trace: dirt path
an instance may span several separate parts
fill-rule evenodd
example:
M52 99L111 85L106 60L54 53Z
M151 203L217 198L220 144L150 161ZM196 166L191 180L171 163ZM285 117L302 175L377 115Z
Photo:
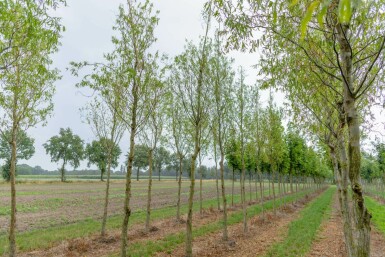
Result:
M265 218L265 222L263 222L261 215L255 216L249 220L249 232L246 234L243 233L243 224L239 223L228 227L229 230L230 242L224 245L221 241L222 231L220 231L201 237L195 238L193 245L193 256L254 256L263 255L269 248L272 244L283 239L287 232L288 227L291 222L299 217L299 212L311 199L315 198L318 194L313 194L312 196L304 199L293 205L289 205L277 211L277 215L273 215L271 211L267 212ZM181 245L170 254L163 252L156 255L157 256L184 256L184 245Z
M345 246L343 232L342 219L338 202L337 194L335 194L333 198L332 211L329 219L323 221L323 222L316 238L313 242L311 249L307 257L334 257L336 256L343 257L347 256Z
M345 240L344 242L342 219L340 211L340 207L338 201L337 194L335 194L333 201L332 211L329 219L324 221L321 226L321 229L317 237L314 241L310 252L307 257L334 257L336 256L343 257L347 256L345 245ZM385 237L372 225L371 236L371 257L383 257L385 252Z

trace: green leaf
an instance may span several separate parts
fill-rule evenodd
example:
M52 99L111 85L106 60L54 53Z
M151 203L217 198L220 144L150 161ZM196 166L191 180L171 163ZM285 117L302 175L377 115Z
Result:
M306 11L306 13L301 23L301 40L303 39L305 35L307 30L307 26L311 19L315 9L319 6L320 2L318 0L311 3Z
M343 24L349 23L352 15L351 1L353 0L341 0L339 4L339 17L340 23L345 23Z

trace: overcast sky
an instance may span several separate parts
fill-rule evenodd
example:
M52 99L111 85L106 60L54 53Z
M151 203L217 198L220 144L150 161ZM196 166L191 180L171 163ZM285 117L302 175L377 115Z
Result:
M113 33L112 27L115 21L119 4L126 2L122 0L67 0L68 6L57 10L56 15L62 17L62 22L66 29L62 36L60 51L54 57L54 66L60 69L62 74L62 79L56 82L57 91L54 100L55 110L46 127L39 126L29 130L28 134L35 138L36 154L28 161L22 160L18 163L26 163L32 166L38 165L49 170L55 170L60 166L56 163L51 163L50 158L46 153L42 145L51 137L58 134L60 128L65 128L69 127L87 143L95 139L88 125L82 122L79 109L90 99L87 90L74 87L79 78L73 77L66 69L71 61L102 61L102 55L112 50L111 37ZM155 9L159 10L160 21L155 33L158 39L155 46L160 52L172 57L182 52L186 39L197 41L198 37L203 34L204 28L201 14L204 2L203 0L162 0L154 2ZM248 54L233 52L229 55L235 59L235 67L242 65L246 70L248 76L246 82L254 84L256 77L256 71L251 67L258 63L258 53ZM120 162L124 163L124 156L127 152L129 139L126 135L122 140L121 147L123 152ZM87 161L83 161L79 169L86 168ZM282 95L276 98L281 101ZM262 99L267 99L265 94Z

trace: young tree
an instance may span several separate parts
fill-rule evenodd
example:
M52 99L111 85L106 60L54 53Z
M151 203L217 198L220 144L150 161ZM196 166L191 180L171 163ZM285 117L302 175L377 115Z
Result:
M7 0L0 2L0 106L3 116L1 126L1 131L11 131L11 137L9 142L11 146L10 171L11 199L11 214L9 236L9 256L16 256L16 241L15 237L16 219L16 194L15 177L17 153L17 136L20 130L25 130L45 120L54 108L51 100L55 90L53 83L59 78L58 71L51 68L52 61L51 54L57 51L59 43L60 33L62 29L59 18L52 17L52 7L64 2L60 0L44 3L32 0L20 1L11 1Z
M228 241L227 218L227 203L224 178L224 165L226 150L226 146L230 136L229 134L233 115L232 111L234 106L234 100L231 92L234 79L234 72L232 68L233 61L225 56L221 54L220 48L219 37L217 37L217 41L215 47L215 54L212 60L211 71L212 76L210 82L211 82L214 99L214 104L212 110L212 122L213 124L212 129L214 142L215 161L217 166L217 152L219 149L219 161L221 188L223 211L223 233L222 238L224 242Z
M131 191L131 178L135 149L135 140L136 136L143 127L147 120L149 115L148 106L152 104L152 90L158 76L158 54L150 54L150 48L156 40L154 34L154 30L159 21L158 12L153 12L153 6L149 0L142 2L135 0L127 0L125 6L120 4L119 12L114 29L117 31L118 36L113 38L115 49L111 57L112 61L117 65L117 71L121 74L120 83L115 86L123 100L118 112L121 118L129 130L130 138L130 145L128 155L124 207L124 216L122 225L121 244L121 256L126 257L128 223L131 213L130 205Z
M182 104L185 113L188 118L192 133L190 139L194 145L191 160L190 185L188 207L188 214L186 228L186 256L192 256L192 215L193 199L195 187L195 173L196 161L200 152L202 135L202 128L207 119L207 106L209 102L206 98L207 86L207 67L209 56L209 52L211 45L207 38L208 28L208 22L205 35L198 46L188 43L183 53L175 58L175 61L172 69L170 81L172 81L176 93Z
M25 131L19 129L16 139L17 148L16 153L16 162L23 159L27 160L31 158L35 152L34 139L28 136ZM11 155L12 151L11 146L9 143L11 139L11 131L7 131L1 135L0 142L0 159L4 159L6 161L4 166L2 168L2 175L4 179L8 182L10 181L10 173ZM17 170L15 170L15 176L17 176Z
M65 182L65 165L69 164L76 169L80 165L80 161L84 159L84 151L83 140L79 136L74 134L70 128L65 129L61 128L58 136L54 136L50 138L47 142L43 144L47 154L49 154L52 162L58 162L62 161L62 165L60 170L61 174L61 182Z
M118 159L121 153L119 146L114 144L110 139L104 138L99 139L101 140L95 140L90 143L86 145L85 152L85 156L88 160L88 166L94 164L98 167L101 172L100 180L104 182L103 177L107 170L109 165L113 168L117 167L118 163ZM109 151L109 149L105 146L111 145L115 145L114 146L111 152L111 157Z

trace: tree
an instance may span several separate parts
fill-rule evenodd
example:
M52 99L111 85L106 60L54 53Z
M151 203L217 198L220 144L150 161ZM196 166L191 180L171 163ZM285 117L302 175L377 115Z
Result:
M213 125L212 127L214 143L215 161L217 164L217 152L219 149L219 160L222 198L223 210L223 233L222 238L224 242L228 241L227 218L227 203L224 178L224 165L226 150L226 145L229 139L234 101L231 94L231 90L233 85L234 73L231 66L233 61L222 55L220 49L219 36L217 36L217 41L215 47L215 54L213 60L213 64L209 67L212 67L212 76L211 81L214 99L214 106L212 114L212 121Z
M34 143L34 139L29 137L24 130L19 130L16 140L17 147L16 154L16 164L18 160L27 160L31 158L35 152ZM4 179L8 182L10 181L10 174L11 154L12 150L9 143L11 138L11 132L7 131L1 135L0 144L0 159L5 159L5 164L2 168L2 175ZM15 170L15 177L17 174L17 170Z
M158 181L160 181L160 175L162 168L164 165L168 165L171 161L170 153L167 149L162 146L157 148L156 147L154 154L155 160L155 164L158 170Z
M136 145L136 148L134 156L133 165L133 166L137 168L137 181L139 181L139 175L140 169L144 169L145 168L149 165L148 162L148 153L149 151L148 146L139 144L140 145Z
M70 128L65 129L61 128L58 136L53 136L43 145L46 151L46 153L50 155L52 162L58 162L62 161L62 165L60 170L61 174L61 182L65 182L65 166L68 164L75 168L79 167L81 161L84 157L84 153L83 140L78 136L74 134Z
M207 22L205 36L201 40L199 46L195 46L191 42L187 44L183 53L175 58L171 73L170 81L173 83L174 91L181 102L185 113L188 118L191 129L190 140L194 145L191 158L190 184L188 206L188 214L186 226L186 256L192 257L192 215L193 199L195 187L195 172L196 162L201 148L200 143L202 136L202 128L207 120L208 103L205 92L207 92L207 68L210 43L207 37L209 22Z
M118 159L121 153L119 146L114 144L110 139L104 138L99 139L101 140L95 140L90 143L86 145L85 152L85 156L88 160L88 166L94 164L100 169L101 173L100 181L103 181L103 177L108 167L110 161L110 167L114 168L118 166ZM111 158L109 155L109 149L105 146L111 145L115 145L114 146L111 152ZM111 159L111 161L108 160Z
M9 256L16 256L16 241L15 237L16 219L16 194L15 181L17 146L17 136L20 130L25 130L45 120L53 108L52 99L55 89L53 83L59 78L58 71L51 68L52 62L51 55L57 51L59 43L60 33L62 29L59 18L52 17L52 7L57 7L65 1L50 1L46 3L32 0L20 1L11 1L7 0L0 2L0 107L4 115L1 122L1 131L11 131L10 143L11 147L10 170L11 200L11 214L9 236Z
M352 194L352 205L347 204L348 198L340 197L347 209L342 212L346 227L344 231L348 256L370 256L370 215L365 206L360 177L361 156L360 133L360 124L365 115L361 109L370 106L383 86L385 37L384 28L377 25L384 23L384 16L378 14L384 8L385 4L379 1L368 4L352 4L352 1L334 1L325 4L315 1L289 2L279 2L272 4L268 1L239 1L235 8L232 2L225 3L219 0L214 2L216 7L214 13L221 19L225 19L228 42L230 47L255 50L260 43L265 47L263 60L266 74L274 78L274 83L271 79L269 85L283 88L286 92L290 91L295 95L303 97L307 93L311 92L311 101L305 103L316 116L330 108L335 109L336 113L332 122L336 121L339 126L338 131L331 129L330 122L324 119L318 119L319 123L331 132L330 148L337 146L338 152L333 152L335 172L341 167L341 181L339 194L344 194L348 189ZM263 29L265 35L259 40L252 36L256 29ZM280 78L283 70L293 79ZM308 6L305 15L303 6ZM325 139L323 131L319 135ZM312 93L316 91L318 96Z

